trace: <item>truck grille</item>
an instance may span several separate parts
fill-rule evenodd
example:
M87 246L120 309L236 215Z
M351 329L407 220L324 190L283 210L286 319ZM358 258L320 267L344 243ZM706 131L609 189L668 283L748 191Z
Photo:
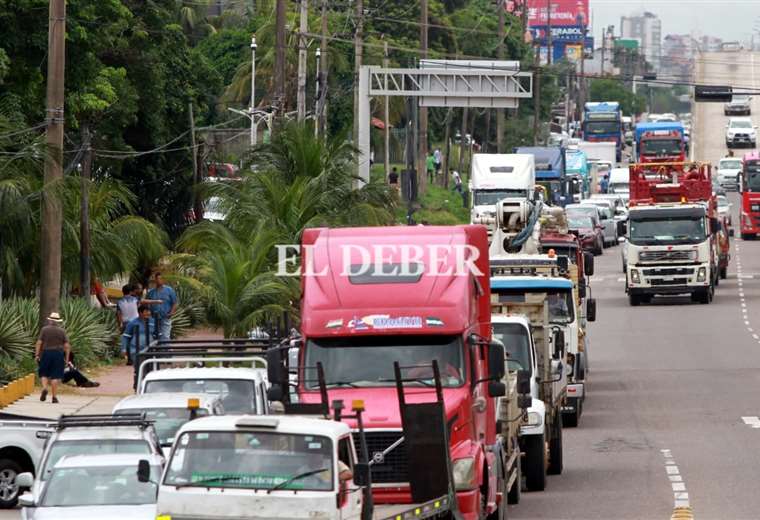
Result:
M689 282L687 278L674 278L672 279L654 279L650 280L650 286L672 286L685 285Z
M650 262L673 261L690 261L690 251L679 250L677 251L644 251L640 253L639 258L640 262Z
M373 483L408 483L408 463L405 446L403 442L385 456L382 463L373 463L371 472ZM403 431L373 431L364 431L370 460L380 457L376 454L381 453L403 436ZM354 431L353 436L357 451L361 454L362 447L359 433Z
M686 267L675 267L671 268L657 268L643 269L642 271L645 276L650 277L662 277L685 276L689 276L694 274L694 268Z

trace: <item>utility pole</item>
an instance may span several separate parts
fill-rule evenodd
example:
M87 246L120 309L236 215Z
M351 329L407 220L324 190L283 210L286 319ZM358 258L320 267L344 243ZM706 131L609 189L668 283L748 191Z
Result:
M604 77L605 73L606 46L606 30L602 30L602 38L601 61L601 76ZM583 43L585 52L585 34Z
M356 0L355 13L356 20L355 43L355 62L354 85L354 116L352 137L355 147L358 143L359 127L358 129L359 115L359 76L361 67L363 63L363 0ZM369 161L369 157L361 157L359 161Z
M188 109L190 126L191 148L191 154L193 171L194 193L194 210L196 223L202 220L204 211L203 204L199 190L201 183L200 173L197 162L197 151L193 104L191 101L188 105Z
M540 85L541 75L541 68L537 66L535 69L533 86L534 92L534 117L533 124L534 142L534 146L539 146L539 123L540 119L541 97ZM539 60L537 57L537 63Z
M40 321L43 325L50 313L59 311L61 280L62 207L56 184L63 179L64 98L65 64L65 33L66 15L65 0L50 0L49 13L48 67L47 86L47 118L46 141L48 149L45 162L41 231Z
M89 305L91 270L90 258L91 256L90 237L89 206L89 193L91 178L92 161L91 138L90 128L85 122L82 126L82 144L84 152L81 175L80 214L80 295Z
M389 96L385 96L384 101L384 166L386 181L390 172L390 138L389 115ZM387 69L389 67L388 48L388 43L384 39L384 49L383 68ZM387 84L386 89L387 91Z
M419 185L421 195L426 192L428 177L426 163L428 152L428 112L427 107L419 106L418 110L419 118L418 165L418 170L420 177ZM428 44L428 0L420 0L421 19L420 20L420 39L421 59L427 58Z
M314 114L314 135L316 139L319 136L320 118L319 108L321 94L320 89L321 47L317 47L315 54L316 60L316 69L317 79L315 82Z
M299 50L298 75L297 110L297 120L300 122L304 121L306 114L306 97L307 55L306 34L308 31L308 0L300 0Z
M251 148L255 146L257 142L257 126L254 117L254 111L256 106L255 99L255 87L256 65L256 54L257 44L255 34L251 40L251 54L252 52L251 61L252 65L251 82L251 91L249 111L250 123L250 144Z
M326 134L327 89L328 71L328 39L327 0L322 0L321 7L321 41L320 50L324 55L320 61L319 74L320 95L319 98L318 109L319 131L324 137Z
M551 8L551 0L547 0L547 66L552 64L553 45L552 34Z
M506 49L504 44L506 28L505 27L506 23L505 4L504 0L501 0L498 5L498 40L499 38L498 54L499 60L506 60ZM503 143L505 128L505 109L501 108L496 108L496 141L497 153L503 153Z
M286 64L286 0L276 0L276 17L275 21L276 25L275 62L275 72L274 104L277 117L281 117L285 111L285 86Z

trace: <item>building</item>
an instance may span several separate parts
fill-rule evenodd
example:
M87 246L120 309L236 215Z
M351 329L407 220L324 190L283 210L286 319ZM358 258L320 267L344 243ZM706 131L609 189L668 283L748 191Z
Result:
M640 43L640 51L651 68L655 72L659 71L661 65L662 47L662 31L660 19L654 14L650 12L644 12L640 14L621 18L621 28L622 38L629 39L637 39Z
M667 35L664 40L663 47L663 53L660 72L664 75L668 77L686 82L691 80L694 64L694 59L698 49L698 42L690 35Z

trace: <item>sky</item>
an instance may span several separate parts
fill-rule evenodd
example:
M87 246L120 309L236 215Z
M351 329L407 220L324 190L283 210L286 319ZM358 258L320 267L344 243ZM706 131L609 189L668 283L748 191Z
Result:
M611 25L615 25L615 35L619 34L621 16L627 16L646 9L661 18L663 36L670 34L687 34L693 31L700 35L716 36L726 40L749 40L754 25L760 28L760 0L590 0L590 8L592 13L595 36L601 34L602 28Z

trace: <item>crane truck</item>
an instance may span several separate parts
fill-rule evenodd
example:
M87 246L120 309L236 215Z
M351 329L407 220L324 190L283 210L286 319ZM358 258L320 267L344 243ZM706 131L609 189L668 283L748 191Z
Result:
M717 215L717 202L712 192L711 165L704 163L648 163L630 165L630 209L627 241L626 280L625 288L631 306L650 302L654 295L690 294L693 301L707 304L711 303L719 279L717 234L721 228Z

